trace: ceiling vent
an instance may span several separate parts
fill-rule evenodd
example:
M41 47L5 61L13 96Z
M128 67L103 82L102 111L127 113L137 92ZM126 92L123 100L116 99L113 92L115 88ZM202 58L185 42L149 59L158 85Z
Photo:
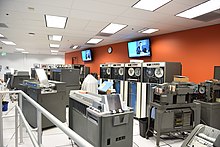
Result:
M0 28L8 28L8 26L6 24L2 23L0 23Z
M217 10L212 12L196 17L192 19L202 21L206 22L218 19L220 19L220 10Z
M99 36L108 37L114 34L104 33L101 32L99 33L95 36Z

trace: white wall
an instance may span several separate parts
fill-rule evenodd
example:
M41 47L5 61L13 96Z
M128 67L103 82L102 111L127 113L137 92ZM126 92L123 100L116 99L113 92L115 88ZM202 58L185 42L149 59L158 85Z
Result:
M33 64L65 64L65 59L64 55L44 55L26 54L12 54L8 53L6 56L0 56L0 65L2 65L2 69L0 72L0 79L4 79L4 73L6 72L5 67L8 66L10 67L8 68L12 68L16 70L25 71L29 71L30 73L30 68L34 67L33 66Z

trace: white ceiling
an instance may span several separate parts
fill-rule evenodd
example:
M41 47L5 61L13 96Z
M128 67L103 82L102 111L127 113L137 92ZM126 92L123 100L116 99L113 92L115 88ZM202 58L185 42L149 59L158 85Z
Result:
M60 54L64 54L66 52L71 52L70 46L75 45L80 45L82 49L89 48L111 44L145 37L158 35L195 28L216 24L220 24L220 18L213 21L206 22L181 18L174 15L208 0L174 0L153 12L132 8L132 6L139 0L0 0L0 22L5 24L9 27L7 28L0 27L0 34L3 34L7 39L16 43L16 46L7 46L0 42L0 52L3 51L12 53L15 52L15 47L22 48L32 54L50 54L49 43L60 43ZM46 28L44 14L63 16L68 16L68 21L65 29ZM99 32L111 22L125 24L129 25L124 29L109 37L104 37L96 36ZM140 29L147 28L159 28L161 31L149 35L137 33ZM102 38L105 40L96 45L88 45L84 44L90 39L95 37ZM49 41L47 35L52 35L54 34L64 36L62 42ZM37 34L35 36L31 36L27 33L33 33ZM30 10L29 7L34 8L34 10Z

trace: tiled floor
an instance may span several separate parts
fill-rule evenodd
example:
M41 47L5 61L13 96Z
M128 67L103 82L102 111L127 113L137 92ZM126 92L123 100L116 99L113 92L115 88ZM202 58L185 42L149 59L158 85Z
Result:
M51 128L53 129L48 129L44 131L43 132L43 146L46 147L70 147L75 146L62 131L57 128ZM14 147L15 141L14 137L15 129L15 122L15 118L13 117L3 118L3 127L4 143L4 147ZM139 125L138 121L134 120L133 135L133 147L155 147L155 138L153 137L147 140L139 135ZM165 147L180 147L183 141L175 139L176 140L165 140L167 141L162 140L160 143L160 146ZM24 143L20 144L19 143L19 147L31 147L33 146L27 133L24 128ZM9 113L6 115L14 115L14 110L13 105L14 107L15 103L10 103L9 106L9 111L2 114L4 114Z

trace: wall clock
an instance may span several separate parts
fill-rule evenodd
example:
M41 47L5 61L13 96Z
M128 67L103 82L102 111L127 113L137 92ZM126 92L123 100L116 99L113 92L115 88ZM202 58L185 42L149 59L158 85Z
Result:
M111 54L113 50L112 47L109 47L108 50L107 50L109 54Z

